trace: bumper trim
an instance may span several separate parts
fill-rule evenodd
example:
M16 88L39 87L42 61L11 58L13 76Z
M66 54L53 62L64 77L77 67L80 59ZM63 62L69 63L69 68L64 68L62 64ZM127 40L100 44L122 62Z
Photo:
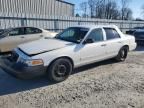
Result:
M29 79L41 76L45 74L47 69L46 67L40 65L40 66L29 67L19 63L14 63L10 61L6 58L0 58L0 66L4 71L13 76L21 79Z

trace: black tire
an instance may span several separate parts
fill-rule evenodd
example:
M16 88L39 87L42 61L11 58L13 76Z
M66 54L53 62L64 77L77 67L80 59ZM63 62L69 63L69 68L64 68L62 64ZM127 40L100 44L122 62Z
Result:
M116 58L117 61L120 62L125 61L126 60L128 53L128 49L129 51L128 47L124 46L126 47L122 47L119 52Z
M56 60L49 66L47 73L48 77L48 78L50 81L58 83L59 82L61 82L67 79L71 73L73 69L73 67L71 61L65 58L61 58Z

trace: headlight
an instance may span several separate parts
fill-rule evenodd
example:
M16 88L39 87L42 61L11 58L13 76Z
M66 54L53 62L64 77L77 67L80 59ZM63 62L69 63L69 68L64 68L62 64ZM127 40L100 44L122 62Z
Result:
M26 60L21 58L20 57L19 62L28 66L34 66L43 65L43 60L39 59L33 60L34 59L30 60Z

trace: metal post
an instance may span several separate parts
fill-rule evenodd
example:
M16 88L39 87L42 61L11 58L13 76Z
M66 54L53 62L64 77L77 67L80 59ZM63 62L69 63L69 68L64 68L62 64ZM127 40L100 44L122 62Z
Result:
M78 25L82 24L81 23L81 21L78 21Z
M59 29L59 20L58 19L54 19L54 27L56 33Z
M21 26L27 26L27 18L25 17L26 18L21 18Z

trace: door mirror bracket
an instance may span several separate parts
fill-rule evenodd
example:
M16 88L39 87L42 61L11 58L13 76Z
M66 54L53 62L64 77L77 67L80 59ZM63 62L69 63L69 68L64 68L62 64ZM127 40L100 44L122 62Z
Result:
M94 43L93 39L86 39L84 42L84 44L87 44Z

